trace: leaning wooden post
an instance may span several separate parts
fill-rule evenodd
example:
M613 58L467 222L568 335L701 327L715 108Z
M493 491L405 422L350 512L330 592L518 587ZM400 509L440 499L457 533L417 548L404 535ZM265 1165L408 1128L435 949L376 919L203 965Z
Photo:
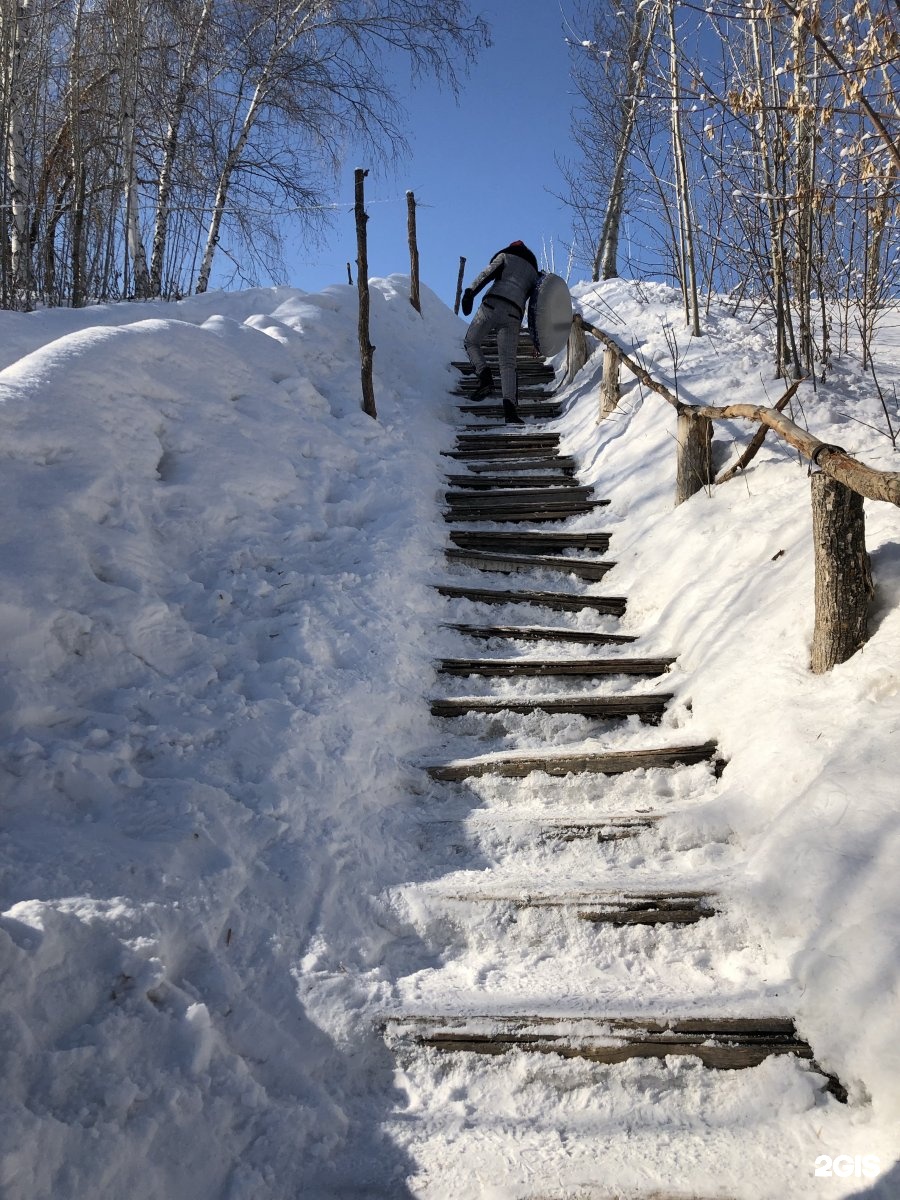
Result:
M678 452L675 505L679 505L700 490L711 486L714 478L712 464L712 420L700 417L682 409L678 414L677 435Z
M584 366L588 358L587 344L583 321L581 314L576 312L573 316L572 323L567 344L567 364L565 378L565 384L570 383Z
M364 411L373 418L377 418L373 382L373 358L375 347L371 345L369 338L369 300L366 225L368 218L364 208L364 179L369 171L362 169L355 169L355 212L358 254L357 259L357 279L359 298L358 332L361 362L362 406Z
M407 191L408 227L408 237L411 269L410 300L411 305L417 312L421 313L420 293L419 264L416 229L416 204L413 191Z
M618 352L613 346L608 344L604 352L600 397L600 408L598 416L598 421L603 419L617 408L620 397L620 374L621 360Z
M458 316L460 309L461 298L463 287L464 272L466 261L465 256L460 256L459 268L454 309L454 313Z
M820 470L811 476L815 580L815 619L810 666L813 673L824 673L852 656L868 639L868 606L874 590L869 557L866 550L863 499L861 495Z

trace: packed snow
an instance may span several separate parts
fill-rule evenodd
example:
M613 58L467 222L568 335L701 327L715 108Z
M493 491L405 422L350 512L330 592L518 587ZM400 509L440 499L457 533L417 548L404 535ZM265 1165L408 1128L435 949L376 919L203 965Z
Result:
M354 289L340 285L315 295L288 288L212 294L179 302L0 314L2 752L0 980L3 1079L0 1190L3 1200L325 1200L329 1198L746 1197L897 1197L900 1090L900 816L897 779L900 696L900 516L891 505L865 504L876 591L866 648L824 677L811 675L812 555L807 466L771 434L748 472L674 509L674 410L626 375L620 409L598 424L599 352L566 390L557 429L586 482L612 503L569 526L612 531L613 570L598 584L562 577L553 588L628 596L624 618L557 613L552 623L638 635L633 647L592 647L584 653L678 656L659 680L604 680L598 691L673 694L659 727L554 715L435 719L428 704L435 695L537 695L548 681L445 680L434 669L437 657L491 653L445 626L485 617L472 601L443 599L432 585L472 574L444 561L443 480L458 418L453 389L465 325L425 288L421 316L410 307L405 277L371 281L377 422L361 412ZM847 1105L823 1090L823 1076L791 1057L739 1072L714 1072L687 1059L633 1060L616 1068L519 1052L494 1059L423 1051L384 1034L384 1018L450 1014L792 1015L821 1067L848 1087ZM773 403L782 392L760 320L714 304L698 340L682 328L679 296L664 286L613 281L573 288L578 305L688 401ZM624 749L713 740L728 765L718 779L707 765L613 777L430 780L426 763L512 748ZM886 470L899 468L872 381L852 354L838 358L826 384L803 383L791 412L817 435ZM565 898L666 885L714 890L723 912L686 929L612 928L571 919ZM537 836L556 822L639 814L653 818L638 836L606 843ZM900 380L900 318L883 325L876 350L883 389ZM716 426L717 462L732 460L753 430L739 423ZM534 610L494 607L491 619L535 621ZM540 642L515 652L572 657L571 649Z

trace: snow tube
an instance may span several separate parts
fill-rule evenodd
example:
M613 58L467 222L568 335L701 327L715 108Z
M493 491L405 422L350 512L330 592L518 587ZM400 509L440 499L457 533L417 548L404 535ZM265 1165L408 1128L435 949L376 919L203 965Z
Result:
M572 321L572 302L568 286L562 278L552 273L542 273L533 288L528 300L528 325L529 333L539 353L545 357L552 357L566 345Z

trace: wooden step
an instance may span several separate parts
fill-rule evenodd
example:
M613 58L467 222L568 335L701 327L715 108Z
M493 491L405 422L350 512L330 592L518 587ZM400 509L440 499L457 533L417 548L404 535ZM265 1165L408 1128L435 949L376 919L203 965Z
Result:
M523 373L537 374L550 379L556 378L554 369L544 361L537 359L532 359L529 354L528 360L516 359L517 370ZM462 375L474 377L474 369L469 361L465 360L452 361L451 366L457 369ZM486 354L485 359L488 363L492 358L495 365L498 361L498 356L494 354Z
M660 693L648 695L588 697L582 696L554 696L530 697L526 699L508 698L465 697L441 699L437 698L431 701L432 715L448 718L457 717L470 713L485 714L511 713L526 714L537 711L576 715L613 720L636 716L646 723L657 723L672 699L672 694Z
M557 446L508 446L480 447L476 445L468 445L461 448L441 452L443 456L467 462L484 462L505 464L508 459L523 462L552 455Z
M454 893L447 896L447 900L464 903L500 903L522 908L572 909L578 919L595 923L621 926L650 925L689 925L716 915L712 893L705 891L654 891L619 893L592 893L557 895L521 894L505 891L480 891L471 893Z
M452 629L466 636L482 640L499 639L528 641L553 641L587 645L630 644L637 640L637 636L608 633L601 631L586 631L544 626L483 626L465 623L446 623L445 627Z
M509 778L522 778L534 772L541 772L554 776L563 776L575 773L618 774L642 769L667 768L713 760L717 752L716 742L709 742L698 745L612 752L563 751L538 753L532 751L495 754L457 760L427 767L428 774L438 781L457 781L488 775L496 775Z
M603 820L577 822L565 819L549 824L541 820L538 835L540 841L556 841L569 842L590 840L599 843L622 840L636 836L650 829L662 819L662 814L655 813L610 817Z
M549 677L558 676L592 678L616 676L657 676L665 673L676 660L670 657L646 658L622 658L573 660L517 658L509 659L441 659L437 668L441 673L459 676L473 676L510 678L521 677Z
M519 416L524 420L551 420L561 415L562 407L558 401L542 400L539 394L526 394L519 402L517 410ZM505 420L504 406L486 401L469 404L463 403L458 406L460 413L467 416L476 416L495 421Z
M456 450L503 451L510 450L520 452L524 450L554 450L560 445L560 435L556 433L543 433L524 430L517 432L502 431L465 434L461 433L457 435Z
M541 606L559 611L576 611L587 609L609 615L620 616L624 614L627 600L623 597L609 597L538 591L515 591L447 585L438 585L438 593L449 598L460 598L488 604L507 604L518 603Z
M694 1057L708 1067L718 1069L742 1069L755 1067L771 1056L794 1055L821 1073L808 1043L799 1037L792 1019L781 1017L694 1017L682 1019L609 1016L486 1015L466 1017L438 1014L425 1016L417 1014L383 1017L381 1024L387 1034L441 1051L500 1055L516 1049L613 1065L635 1058ZM847 1092L834 1077L826 1075L827 1089L844 1101Z
M449 533L450 540L460 548L484 550L502 550L517 554L543 554L550 550L580 549L604 552L608 550L611 535L606 532L583 533L573 532L536 530L496 531L453 531Z
M596 560L580 560L561 556L504 554L485 550L471 550L458 548L445 551L446 558L452 562L473 567L484 571L509 574L524 571L540 570L575 576L588 581L598 581L617 564L613 562Z
M446 522L485 523L490 524L560 522L575 516L590 514L597 508L609 503L605 500L597 501L575 501L566 505L559 502L529 509L505 508L476 508L469 511L463 511L457 508L447 510L442 514Z
M589 485L583 485L566 480L551 480L547 486L534 485L529 477L521 477L510 480L508 488L503 490L502 494L492 495L489 499L508 506L515 504L527 507L535 503L551 503L559 500L567 503L574 498L589 498L593 496L593 488ZM445 494L446 501L455 507L482 506L487 502L485 496L471 490L457 491L448 490Z
M571 490L578 489L586 493L590 490L578 484L574 477L557 474L534 474L526 476L493 476L481 473L476 475L460 474L450 474L445 477L448 485L454 488L461 488L470 491L502 490L563 489Z
M515 472L524 473L556 471L567 476L573 476L576 471L577 465L574 459L568 456L557 455L531 459L526 458L504 459L499 464L505 472L510 473ZM467 464L470 474L485 474L498 469L498 464L479 460L474 460Z

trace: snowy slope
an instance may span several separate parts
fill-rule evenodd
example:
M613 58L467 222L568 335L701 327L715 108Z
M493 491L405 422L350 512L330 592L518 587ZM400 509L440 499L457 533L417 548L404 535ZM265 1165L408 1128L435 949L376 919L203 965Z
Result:
M372 284L378 423L359 411L355 292L342 286L314 296L286 289L205 296L178 303L0 315L2 737L0 983L3 1077L0 1195L11 1200L82 1197L185 1200L414 1195L402 1181L420 1171L416 1136L397 1133L397 1119L430 1105L449 1164L456 1141L440 1127L463 1090L486 1111L510 1080L458 1064L442 1086L399 1074L372 1021L428 983L428 968L494 971L513 1000L530 962L497 957L494 920L460 938L410 905L451 880L452 856L421 820L429 795L419 764L446 739L424 700L436 691L433 659L452 645L439 626L449 610L429 585L444 576L441 483L455 409L447 394L463 326L427 291L423 319L410 308L402 277ZM812 1090L774 1063L755 1072L756 1112L821 1116L822 1153L877 1154L888 1177L900 1112L897 1006L900 983L897 782L900 517L884 504L866 508L877 590L869 646L825 678L808 674L812 580L807 470L771 438L747 475L674 511L673 414L629 381L619 413L597 426L595 361L574 384L560 429L584 476L613 502L604 516L618 564L602 590L630 596L622 630L641 634L642 650L680 655L664 687L677 693L660 737L678 739L679 721L718 741L730 764L718 786L688 810L660 782L658 802L672 806L656 844L672 862L712 873L733 914L707 964L700 946L680 962L678 979L705 1003L739 993L746 973L768 969L821 1063L851 1086L851 1110L816 1113ZM674 382L665 321L680 335L679 389L685 400L775 400L764 333L716 309L700 341L681 336L678 297L662 288L616 283L577 289L586 316L638 347L655 374ZM819 392L804 384L794 417L877 466L897 467L870 384L848 358ZM668 1101L656 1095L638 1115L637 1147L648 1163L697 1154L696 1132L665 1126ZM730 1083L684 1073L684 1093L712 1126L733 1103ZM580 1181L636 1187L624 1157L601 1180L586 1140L572 1152ZM597 1089L571 1066L571 1103L560 1110L574 1128L597 1106ZM668 969L663 958L622 977L636 1006ZM528 1080L535 1129L553 1118L559 1091ZM804 1180L793 1194L864 1194L865 1180ZM900 326L882 334L882 380L900 379ZM739 1166L748 1148L730 1134L705 1143L712 1160ZM550 717L523 732L541 742L571 735ZM717 429L723 461L748 429ZM566 869L589 884L591 864L572 849ZM746 1177L758 1180L766 1142L759 1136ZM510 1142L485 1131L485 1154L509 1153ZM524 817L551 802L526 788ZM634 798L623 780L608 802L625 808ZM497 810L509 803L508 781L485 800ZM483 828L485 863L495 833Z

